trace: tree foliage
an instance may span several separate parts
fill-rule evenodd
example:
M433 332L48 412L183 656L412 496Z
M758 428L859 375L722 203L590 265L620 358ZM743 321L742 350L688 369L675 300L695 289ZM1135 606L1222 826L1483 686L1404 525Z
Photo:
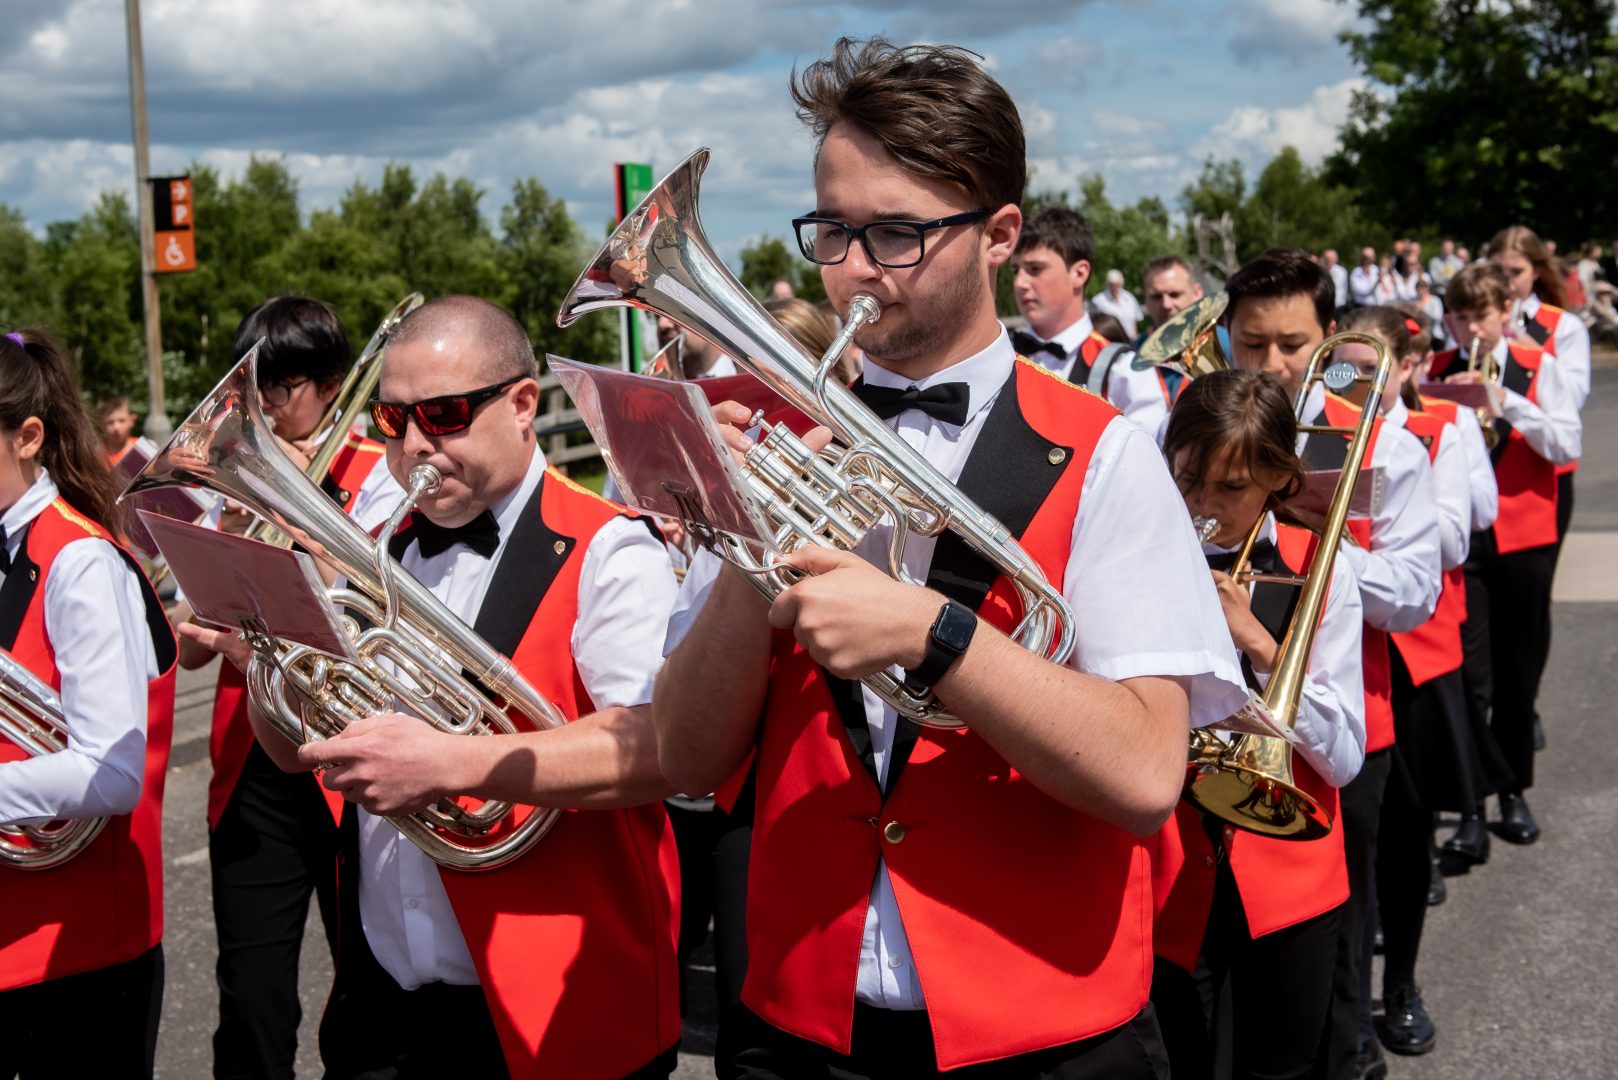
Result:
M1358 9L1367 27L1344 38L1372 85L1355 96L1331 170L1333 180L1359 188L1361 205L1370 218L1400 233L1450 234L1476 241L1517 220L1570 244L1610 232L1618 223L1618 198L1606 176L1618 154L1618 38L1614 35L1615 0L1359 0Z
M497 217L498 233L484 213L484 192L465 179L436 175L421 183L407 166L388 166L378 184L354 183L336 209L302 214L296 181L279 158L253 158L241 176L224 182L215 169L197 162L191 166L198 270L158 278L170 419L183 416L229 367L234 332L243 317L267 297L290 294L315 296L334 305L358 351L385 314L407 293L471 293L513 310L538 348L593 362L616 357L618 322L607 318L585 319L566 331L555 327L556 309L596 245L536 178L519 179ZM0 326L39 325L61 336L78 364L88 397L125 393L142 409L146 396L137 224L123 194L105 194L81 219L48 225L43 240L32 235L18 211L0 204Z

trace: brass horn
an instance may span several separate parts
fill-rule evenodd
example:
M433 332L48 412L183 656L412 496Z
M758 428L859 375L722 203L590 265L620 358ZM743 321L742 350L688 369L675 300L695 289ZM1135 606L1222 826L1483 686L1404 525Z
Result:
M259 405L255 345L189 416L125 490L124 497L146 489L174 485L201 486L239 502L321 554L347 578L347 588L329 592L335 606L357 613L341 620L356 659L335 656L243 628L255 652L246 679L255 707L295 744L332 736L360 718L396 709L413 714L441 730L470 736L515 732L506 710L514 708L540 729L560 727L566 720L497 652L388 555L387 541L420 497L438 486L436 471L424 465L412 470L410 492L375 541L294 464L274 438ZM486 801L472 809L447 798L415 814L387 819L437 863L458 870L492 869L515 859L537 842L558 818L557 809L534 808L524 816L510 803Z
M1176 364L1192 379L1214 371L1228 369L1232 366L1219 343L1217 333L1218 324L1228 305L1228 293L1221 292L1200 299L1187 306L1154 330L1138 350L1132 365L1138 371L1165 364Z
M1011 637L1027 649L1061 664L1073 649L1073 616L1062 596L1004 526L974 504L832 376L836 361L862 325L880 318L880 306L868 295L855 296L840 334L822 357L811 356L736 280L707 242L697 216L699 179L711 155L702 148L676 167L624 220L585 269L565 299L557 320L563 328L591 311L628 306L664 315L704 338L796 408L828 427L845 450L822 459L784 426L761 423L762 435L740 469L749 495L774 528L773 547L782 554L810 544L850 550L883 519L894 524L886 568L896 579L912 581L902 568L902 551L909 533L933 536L952 529L1012 582L1020 596L1024 615ZM959 727L928 688L909 686L884 671L862 681L902 715L929 726ZM706 529L710 546L744 571L765 596L776 596L797 580L766 552Z
M33 757L59 752L67 748L68 738L59 697L51 687L4 651L0 651L0 733ZM100 817L56 821L34 825L0 826L0 867L24 870L47 870L59 866L84 851L103 829L107 819Z
M1234 726L1289 731L1295 726L1314 637L1328 594L1332 566L1344 534L1353 493L1392 366L1392 354L1379 338L1364 333L1342 332L1327 338L1311 355L1297 399L1299 413L1316 381L1337 393L1356 383L1369 384L1358 422L1352 429L1307 424L1303 429L1313 434L1344 435L1351 440L1321 531L1318 546L1291 621L1280 644L1275 665L1262 697L1251 696ZM1290 743L1280 736L1245 732L1228 739L1207 728L1191 732L1185 797L1205 811L1235 827L1278 838L1304 840L1325 836L1333 826L1327 810L1294 782ZM1345 362L1323 367L1326 357L1340 344L1370 345L1377 353L1377 368L1369 377ZM1264 519L1262 515L1246 538L1230 573L1239 580L1254 580L1243 572Z

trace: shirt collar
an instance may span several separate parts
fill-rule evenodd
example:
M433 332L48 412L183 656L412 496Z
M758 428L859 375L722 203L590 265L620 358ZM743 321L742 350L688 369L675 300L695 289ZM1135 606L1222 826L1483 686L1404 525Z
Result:
M25 527L58 497L58 489L45 469L41 468L38 476L34 482L0 517L0 524L5 531L7 553L14 556L19 548Z
M1384 422L1401 428L1407 426L1409 410L1402 397L1396 397L1393 406L1383 414Z
M720 354L705 371L694 377L693 381L732 376L740 373L733 359L726 354Z
M863 378L869 385L903 389L913 385L921 389L947 382L965 382L968 387L968 411L966 424L970 424L977 414L992 402L1014 369L1016 355L1007 332L1002 328L1001 333L987 347L976 354L919 380L914 380L885 369L871 357L867 356Z
M1079 319L1055 335L1051 340L1062 346L1070 356L1078 350L1094 331L1092 319L1086 311Z
M1501 367L1501 371L1509 356L1509 344L1506 337L1503 333L1493 349L1491 355Z
M502 549L513 531L532 495L537 488L546 468L546 457L536 444L523 479L516 489L491 506L490 510L499 528L500 542Z
M1531 293L1521 304L1521 311L1524 317L1531 319L1536 315L1541 305L1541 301L1537 294Z

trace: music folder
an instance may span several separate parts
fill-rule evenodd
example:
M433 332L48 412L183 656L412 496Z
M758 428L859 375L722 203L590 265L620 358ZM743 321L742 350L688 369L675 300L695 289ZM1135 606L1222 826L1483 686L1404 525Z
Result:
M176 486L148 489L127 497L129 502L137 511L148 512L177 520L195 521L213 507L216 496L192 488ZM133 480L159 450L150 438L141 437L119 460L112 468L128 482ZM139 514L126 515L124 526L125 538L138 553L149 560L155 560L159 555L156 542L140 520Z
M708 399L698 383L654 378L576 362L552 355L547 360L574 402L621 491L626 504L641 511L682 521L700 540L704 529L724 533L768 550L774 549L762 516L745 495L738 466L712 418Z
M1304 489L1287 501L1288 505L1304 512L1324 516L1329 508L1341 474L1341 469L1306 471ZM1350 517L1372 517L1379 513L1385 496L1386 474L1384 467L1369 467L1361 469L1356 481L1350 503Z
M1441 381L1429 381L1420 384L1419 391L1421 395L1453 402L1465 408L1486 410L1493 416L1501 415L1499 403L1500 392L1497 387L1482 383L1453 383Z
M311 556L304 552L275 546L140 510L139 514L170 567L190 606L200 620L228 630L249 628L275 638L315 648L333 655L356 659Z

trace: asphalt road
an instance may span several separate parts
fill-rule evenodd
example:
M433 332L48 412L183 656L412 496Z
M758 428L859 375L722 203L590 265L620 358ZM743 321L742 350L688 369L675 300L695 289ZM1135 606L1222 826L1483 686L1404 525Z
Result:
M1618 1075L1618 983L1609 972L1618 937L1618 744L1608 731L1618 693L1618 363L1610 361L1597 370L1594 392L1585 412L1585 456L1577 481L1577 510L1556 585L1555 644L1539 706L1550 738L1530 800L1546 835L1535 847L1516 848L1496 842L1490 864L1449 881L1449 901L1430 913L1418 977L1440 1034L1437 1049L1425 1057L1392 1059L1390 1074L1415 1080L1484 1080L1521 1077L1608 1078ZM165 808L168 978L158 1056L159 1074L167 1079L210 1076L212 1030L215 1022L214 944L206 846L207 728L213 681L212 669L183 677ZM330 964L317 926L311 924L300 974L305 1016L300 1036L299 1076L320 1075L313 1031L329 985ZM699 953L690 974L694 993L679 1078L711 1077L712 999L707 991L711 958Z

